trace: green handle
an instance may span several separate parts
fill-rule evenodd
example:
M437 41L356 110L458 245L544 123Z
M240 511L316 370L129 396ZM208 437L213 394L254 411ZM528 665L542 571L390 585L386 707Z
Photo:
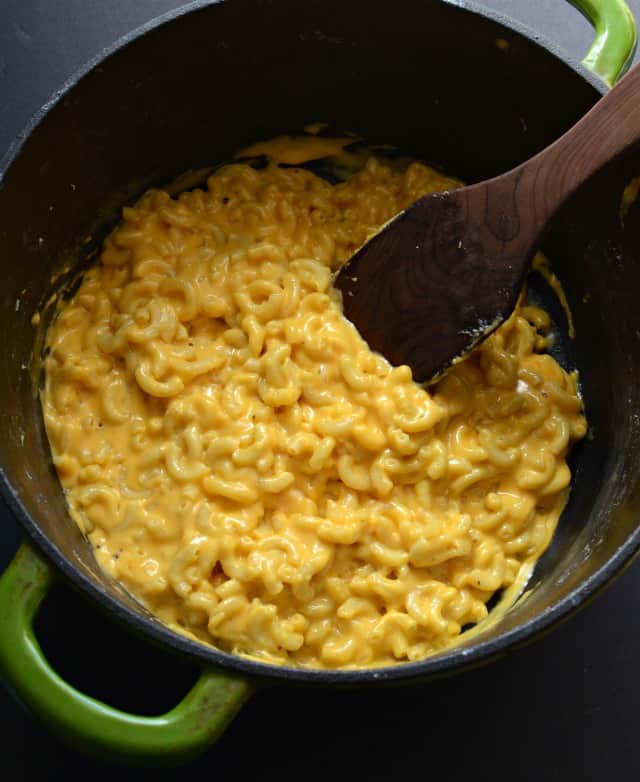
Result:
M595 38L582 63L608 85L612 86L626 71L632 60L636 50L637 38L635 21L632 13L624 0L569 0L595 27Z
M23 543L8 568L0 578L0 675L23 703L62 737L85 748L104 753L125 756L132 760L162 762L181 760L203 751L218 738L251 693L251 684L243 678L212 670L205 670L192 689L176 707L164 715L155 717L138 716L117 710L81 693L64 681L49 665L34 635L33 620L53 578L52 567L27 543Z

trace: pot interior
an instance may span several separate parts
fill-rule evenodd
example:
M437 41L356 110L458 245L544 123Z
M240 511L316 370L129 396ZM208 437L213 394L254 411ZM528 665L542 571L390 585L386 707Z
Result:
M35 535L60 567L108 608L148 634L203 659L261 673L287 676L287 671L235 659L181 638L165 629L98 569L89 546L69 518L50 459L31 372L37 330L30 321L52 294L66 279L51 277L61 270L81 268L98 250L102 239L118 218L120 206L135 200L148 186L168 183L181 173L227 160L241 146L320 121L375 142L391 144L471 183L506 170L544 147L577 120L599 96L599 90L553 53L493 19L436 0L360 1L230 0L198 9L149 31L105 59L66 92L35 128L6 172L0 187L0 252L4 279L0 328L7 342L0 356L0 461L6 482L5 493L28 531ZM635 155L588 187L560 216L544 247L565 288L579 337L572 344L559 339L562 361L579 367L591 434L572 454L573 491L551 547L535 569L527 599L516 605L499 624L462 643L467 660L495 650L508 630L534 629L565 601L563 610L578 604L589 590L637 547L640 381L640 310L633 299L639 289L640 221L632 208L622 228L618 211L622 189L634 172L640 173L640 156ZM413 666L399 666L392 675L423 675L456 665L463 659L455 651Z

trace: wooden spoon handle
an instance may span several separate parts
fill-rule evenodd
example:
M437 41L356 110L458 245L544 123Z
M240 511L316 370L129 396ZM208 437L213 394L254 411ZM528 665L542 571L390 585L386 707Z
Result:
M574 126L550 146L508 174L512 187L498 192L500 198L513 199L511 204L504 203L505 210L527 223L528 242L538 235L566 200L588 179L640 140L640 66L636 66ZM524 227L520 224L517 230L504 239L509 240ZM491 180L477 187L491 188ZM501 233L509 234L508 225L503 225Z

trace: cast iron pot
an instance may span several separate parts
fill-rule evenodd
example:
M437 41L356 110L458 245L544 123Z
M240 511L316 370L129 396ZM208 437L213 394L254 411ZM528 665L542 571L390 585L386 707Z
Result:
M634 23L623 0L573 0L596 25L596 41L582 64L571 62L516 24L461 0L231 0L196 4L129 35L67 83L22 134L0 168L0 258L3 281L0 328L5 340L0 353L0 490L28 537L0 581L0 674L17 696L62 736L105 751L155 759L194 754L218 737L256 685L270 680L328 685L356 685L423 680L484 662L538 635L574 611L627 564L640 545L640 314L635 295L640 287L640 220L633 207L622 224L619 212L621 192L634 173L640 173L640 154L632 155L576 197L547 237L545 249L565 286L579 338L573 344L559 339L563 360L579 366L591 434L573 453L574 488L552 545L535 569L526 594L503 619L450 650L420 662L373 670L323 671L271 666L228 654L178 635L160 623L98 569L89 545L70 518L51 461L34 386L40 352L31 319L36 311L46 313L56 271L86 263L117 219L121 205L134 201L148 186L165 184L187 169L199 169L229 158L240 146L321 120L374 141L388 142L471 183L505 171L544 147L575 122L625 69L636 45ZM52 671L35 639L32 621L55 573L67 578L113 617L150 639L201 664L204 672L193 689L174 710L160 717L140 717L118 711L78 692Z

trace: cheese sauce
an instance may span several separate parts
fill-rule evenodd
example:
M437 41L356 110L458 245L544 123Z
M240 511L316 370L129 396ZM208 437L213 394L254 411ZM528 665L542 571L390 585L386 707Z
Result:
M171 628L226 650L275 663L328 668L357 668L420 659L458 641L462 629L487 617L487 601L500 589L517 598L533 564L549 544L566 499L570 478L566 452L587 431L575 379L544 352L548 315L522 302L508 321L432 388L419 387L406 366L394 367L370 349L342 314L339 295L330 284L334 273L373 231L421 195L458 185L418 162L396 172L373 157L350 179L334 186L304 169L279 167L277 158L296 165L319 154L339 154L348 139L282 139L242 151L272 158L262 171L238 162L215 171L203 188L172 197L161 190L149 191L134 207L124 208L122 221L105 243L99 263L87 271L79 289L49 329L42 407L54 461L73 517L91 541L99 564Z

